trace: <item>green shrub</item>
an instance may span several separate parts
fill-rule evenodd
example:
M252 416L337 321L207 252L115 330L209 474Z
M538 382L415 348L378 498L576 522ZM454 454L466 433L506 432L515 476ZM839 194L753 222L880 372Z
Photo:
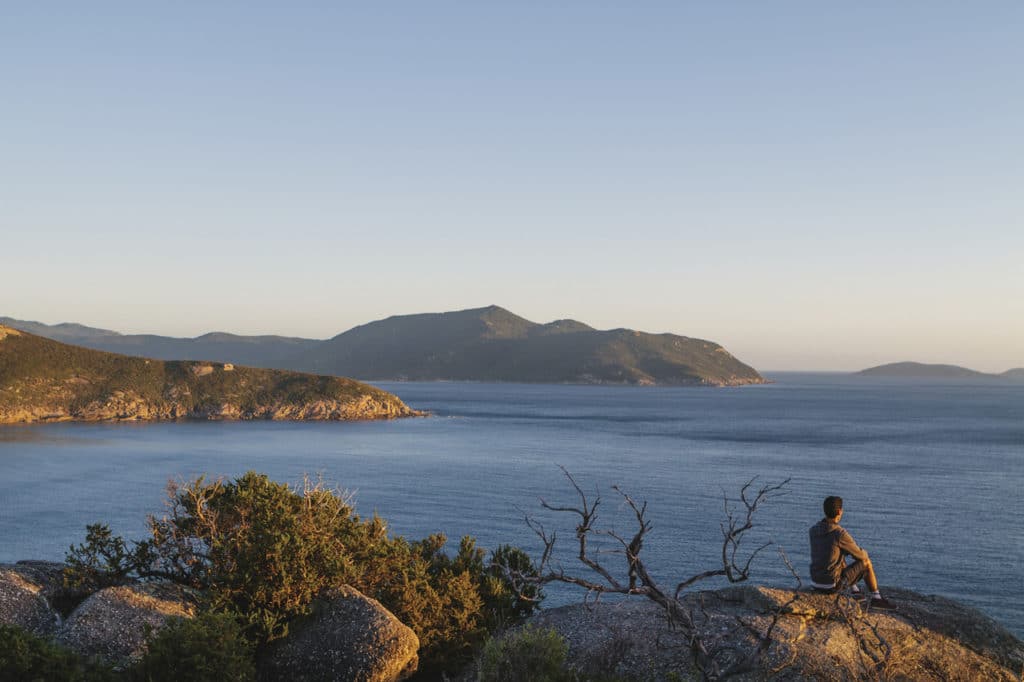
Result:
M483 648L478 665L478 679L482 682L570 682L575 679L574 673L566 664L568 647L564 639L553 629L541 629L527 626L504 637L489 640Z
M302 494L251 471L232 483L203 484L202 478L182 488L177 497L178 508L172 518L152 522L154 552L159 558L158 564L165 571L208 592L211 609L236 615L258 642L286 635L288 619L306 612L309 604L321 590L353 577L352 562L347 547L362 541L360 523L343 500L319 485L307 485Z
M106 682L116 680L115 675L110 668L96 661L90 660L56 646L17 627L0 624L0 682Z
M423 540L411 543L400 537L390 540L381 556L368 563L354 586L378 600L416 633L420 641L420 669L433 672L458 668L472 659L473 651L486 637L484 605L479 586L482 576L482 551L476 548L471 538L463 538L458 555L453 560L443 553L446 536L436 533Z
M530 557L521 549L508 545L502 545L493 551L482 580L481 593L484 600L488 619L488 629L492 631L510 626L523 621L535 612L543 598L543 593L539 586L535 585L520 586L518 593L509 574L514 573L520 576L536 577L538 572Z
M67 566L64 572L64 587L72 593L84 595L109 586L124 584L129 580L128 576L135 570L137 558L123 538L113 535L108 526L98 523L87 526L86 542L76 547L72 546L68 552L66 562Z
M87 542L68 553L65 581L71 584L100 584L129 577L162 577L204 591L211 611L233 614L246 628L247 635L257 643L286 635L288 619L305 612L313 598L324 588L351 580L356 576L350 547L360 547L372 541L368 524L361 524L345 501L320 485L307 485L301 494L251 471L233 482L196 480L183 485L169 485L169 514L162 519L150 518L152 538L127 551L121 538L112 538L103 526L91 526Z
M242 629L231 615L206 613L192 619L174 619L148 639L146 654L133 671L133 678L141 682L244 682L255 679L254 646L243 637Z
M66 580L73 584L100 585L133 577L164 577L205 592L207 610L233 615L257 646L286 635L290 619L308 612L313 599L325 589L347 584L378 600L419 636L421 670L451 670L468 662L491 630L520 621L533 611L542 595L536 589L523 601L513 589L506 569L536 574L529 559L520 549L504 546L493 552L489 563L472 538L464 537L454 557L445 554L446 536L437 534L416 542L388 536L386 524L378 516L362 521L344 499L321 485L308 483L300 492L251 471L233 482L196 480L186 484L171 484L168 516L150 520L151 538L130 548L103 526L90 526L87 542L69 552Z

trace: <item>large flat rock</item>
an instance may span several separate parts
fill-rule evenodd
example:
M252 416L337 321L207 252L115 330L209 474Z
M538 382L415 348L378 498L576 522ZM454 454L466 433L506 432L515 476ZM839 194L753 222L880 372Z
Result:
M882 589L888 599L897 605L896 612L873 611L849 597L746 585L690 594L682 602L694 625L694 632L720 672L733 667L738 680L851 680L874 679L993 681L1019 682L1024 666L1024 643L981 612L948 599L894 588ZM530 622L557 630L568 642L571 665L590 673L613 673L645 679L663 679L673 672L685 679L699 676L690 639L684 630L671 626L662 608L645 598L632 598L622 602L569 606L543 611Z

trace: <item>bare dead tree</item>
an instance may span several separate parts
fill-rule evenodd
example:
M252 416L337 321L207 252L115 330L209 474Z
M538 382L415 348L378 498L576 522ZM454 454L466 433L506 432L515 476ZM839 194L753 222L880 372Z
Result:
M544 547L534 576L507 574L513 583L531 584L566 583L586 589L585 600L597 601L603 594L644 595L663 608L670 624L683 635L697 666L707 679L722 679L751 668L754 660L740 660L724 666L722 660L725 650L722 638L711 639L700 636L694 620L695 614L683 606L682 595L686 589L701 581L714 577L724 577L731 583L743 582L749 578L753 561L772 541L762 543L744 557L741 548L745 536L755 525L755 514L770 499L785 494L789 479L755 488L755 478L742 487L738 498L731 499L723 493L724 520L721 525L722 539L720 566L696 574L678 582L672 590L665 590L651 575L641 553L644 543L652 527L646 502L639 502L617 486L612 487L632 513L633 531L626 534L597 526L598 510L602 501L599 494L590 499L574 478L564 467L560 468L576 492L576 504L556 505L540 499L541 508L551 512L569 514L575 517L576 558L597 577L586 577L567 572L556 560L554 551L558 537L530 514L525 514L525 521L538 537ZM609 553L624 558L624 575L613 570L599 555ZM590 540L599 537L610 538L615 549L608 552L592 550ZM766 634L758 634L759 645L753 655L758 656L769 646L771 632L778 618L777 614Z

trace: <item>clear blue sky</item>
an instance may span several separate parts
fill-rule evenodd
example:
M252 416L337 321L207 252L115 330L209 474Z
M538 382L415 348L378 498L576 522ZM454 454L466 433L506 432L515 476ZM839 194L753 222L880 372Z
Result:
M569 316L603 328L621 326L714 339L760 369L850 369L903 359L963 364L988 371L1024 365L1024 3L1016 2L402 3L6 3L0 10L0 315L54 322L71 321L126 331L189 336L212 330L325 337L387 315L498 304L539 322Z

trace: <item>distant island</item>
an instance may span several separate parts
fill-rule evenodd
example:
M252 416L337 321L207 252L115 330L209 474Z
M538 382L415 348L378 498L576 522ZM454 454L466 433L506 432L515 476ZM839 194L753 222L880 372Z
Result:
M324 342L301 356L299 365L309 371L352 375L370 379L405 380L453 380L597 384L733 386L766 382L755 369L738 360L714 342L668 334L652 334L625 329L600 331L576 320L557 320L543 325L530 321L497 306L452 312L397 316L359 326Z
M396 316L362 325L324 341L278 336L251 337L218 333L187 339L146 335L130 335L73 324L49 325L0 317L0 323L54 339L91 348L148 356L168 360L204 360L353 377L366 380L416 381L444 380L551 383L698 386L732 386L766 383L761 375L715 342L670 334L653 334L626 329L598 330L576 320L558 320L545 324L534 323L497 306L458 311Z
M166 361L125 356L64 344L0 325L0 423L23 423L47 421L75 421L207 419L351 420L391 418L417 414L392 394L354 380L201 361Z
M865 369L855 373L861 376L948 379L999 379L1019 381L1024 381L1024 368L1015 368L1002 373L985 373L959 366L943 364L929 364L906 361L886 364Z

